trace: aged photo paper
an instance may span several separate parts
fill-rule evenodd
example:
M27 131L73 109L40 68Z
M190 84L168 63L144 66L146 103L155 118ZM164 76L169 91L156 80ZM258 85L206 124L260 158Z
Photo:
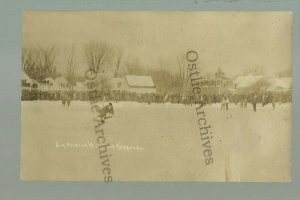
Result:
M21 179L25 181L101 181L105 182L130 181L259 182L291 182L291 126L292 78L291 50L292 42L292 12L204 12L107 11L24 11L22 19L21 114Z

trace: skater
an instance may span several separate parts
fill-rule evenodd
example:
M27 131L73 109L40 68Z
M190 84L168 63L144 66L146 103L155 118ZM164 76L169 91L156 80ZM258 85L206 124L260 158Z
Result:
M243 108L247 108L247 99L246 96L243 100Z
M65 108L65 99L63 97L62 102L62 104Z
M229 100L229 98L227 97L225 97L225 102L226 110L228 110Z
M275 108L275 103L276 99L274 94L273 93L272 100L272 106L274 110Z
M224 110L225 108L226 100L224 96L222 99L221 106L221 110Z
M65 108L66 104L66 98L65 94L62 94L62 104Z
M267 95L264 93L262 96L262 106L264 107L266 104Z
M71 99L68 95L66 102L67 102L67 106L69 107L71 102Z
M256 106L258 98L257 94L254 94L253 99L253 103L252 101L253 105L253 111L256 112Z
M101 119L102 124L103 123L106 122L103 120L110 118L114 115L114 111L113 108L112 103L109 103L109 104L105 106L99 110L99 115ZM107 114L110 114L110 116L107 116Z

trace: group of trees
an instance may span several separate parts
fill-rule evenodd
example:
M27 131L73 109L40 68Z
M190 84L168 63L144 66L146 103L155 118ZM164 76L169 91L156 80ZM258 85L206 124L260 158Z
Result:
M85 44L83 50L86 64L90 70L97 71L100 75L100 85L107 85L108 80L106 74L110 73L114 77L122 77L127 74L138 75L148 75L152 77L159 92L173 92L184 93L189 90L189 75L186 60L183 54L173 58L173 62L165 62L163 58L158 58L158 66L152 68L146 65L138 58L131 56L125 58L124 51L120 48L112 46L104 42L91 42ZM38 82L43 80L48 77L56 78L63 75L71 86L75 84L78 81L84 81L85 79L84 74L76 74L77 61L73 48L69 51L69 55L65 56L64 58L63 66L59 66L60 70L57 70L57 58L59 54L58 49L54 46L40 46L38 47L23 47L22 52L22 67L25 73ZM242 75L246 75L250 74L255 75L265 75L266 73L264 66L250 66L243 69ZM278 73L278 77L291 77L291 69L279 71ZM254 89L261 87L266 85L266 81L262 80L255 85ZM214 74L202 74L206 77L212 77ZM168 70L172 64L176 66L171 66L173 71Z
M115 48L104 42L92 42L84 45L84 55L86 62L86 64L90 70L96 71L100 74L103 84L107 81L105 78L105 73L110 73L114 77L121 77L127 74L140 75L148 75L152 77L159 91L164 92L168 92L172 91L177 92L182 92L186 90L188 86L189 77L184 57L180 56L173 59L178 66L174 66L174 71L167 70L168 66L162 60L159 67L154 68L148 67L137 58L133 57L124 58L124 54L123 50L119 48ZM56 77L64 75L70 86L73 85L78 81L84 81L84 74L76 74L76 58L73 47L70 51L68 56L64 55L64 59L63 66L59 66L60 70L58 70L57 58L59 54L58 49L54 46L40 46L38 47L23 47L22 52L22 67L25 73L26 73L33 79L39 82L48 77L56 78Z
M39 46L37 47L23 47L22 52L22 68L26 74L33 79L39 82L43 80L48 77L55 78L62 75L65 76L70 85L74 85L78 81L82 80L83 76L76 73L76 60L73 47L69 55L64 58L63 66L59 66L60 70L58 72L57 61L58 49L53 46ZM123 54L122 49L113 50L110 46L105 43L89 43L84 46L84 51L87 64L88 68L95 71L100 72L104 72L103 65L109 66L109 71L110 69L116 78L121 65L121 61Z
M55 78L58 74L56 70L56 67L55 62L56 56L54 47L39 47L37 48L23 48L22 51L22 67L25 72L26 73L32 78L38 81L40 81L50 76Z

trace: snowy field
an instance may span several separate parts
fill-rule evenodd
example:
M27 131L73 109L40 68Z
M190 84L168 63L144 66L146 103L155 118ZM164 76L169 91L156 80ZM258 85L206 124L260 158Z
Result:
M105 135L111 146L109 149L113 181L290 181L290 161L291 104L276 104L275 111L270 104L264 107L259 104L256 112L252 112L252 105L248 103L248 108L241 109L238 105L230 104L228 111L220 111L220 104L209 105L204 107L207 121L211 126L213 136L212 143L212 151L215 162L211 165L206 165L204 161L203 148L198 128L195 106L189 106L174 104L147 104L128 102L121 102L114 105L115 116L107 120L103 127ZM103 180L102 167L99 157L97 148L92 145L96 143L93 118L95 114L91 111L91 103L76 101L71 103L71 107L63 107L61 102L42 101L28 102L23 101L21 119L21 152L21 178L27 180ZM100 107L106 103L99 103Z

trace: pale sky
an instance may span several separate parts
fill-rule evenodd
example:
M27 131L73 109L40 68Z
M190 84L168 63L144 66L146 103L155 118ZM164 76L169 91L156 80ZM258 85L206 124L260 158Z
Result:
M136 57L147 66L155 68L160 67L159 63L162 58L168 62L167 70L177 70L176 57L184 54L189 50L196 50L199 55L199 63L198 68L213 72L220 66L227 75L234 75L241 72L245 68L249 66L262 66L270 73L291 67L291 24L292 16L291 12L145 12L105 12L101 11L67 12L28 11L23 13L23 46L54 45L59 51L57 63L59 70L64 70L66 53L75 48L77 67L77 72L83 72L87 67L83 48L86 43L99 41L103 41L113 46L122 48L125 54L124 60L130 57Z

